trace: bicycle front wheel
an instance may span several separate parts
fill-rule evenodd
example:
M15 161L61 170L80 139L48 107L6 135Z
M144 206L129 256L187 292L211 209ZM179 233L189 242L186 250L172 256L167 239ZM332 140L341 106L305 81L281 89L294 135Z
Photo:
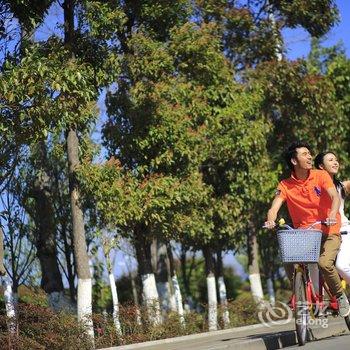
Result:
M308 317L309 311L306 298L306 287L302 271L296 271L294 281L295 305L295 309L294 311L296 330L298 342L300 346L305 345L307 340L308 328Z

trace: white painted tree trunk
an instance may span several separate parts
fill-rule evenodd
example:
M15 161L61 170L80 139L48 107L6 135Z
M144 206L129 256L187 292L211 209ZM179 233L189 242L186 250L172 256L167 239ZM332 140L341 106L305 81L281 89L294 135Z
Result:
M113 319L117 335L121 337L122 333L121 326L119 318L119 303L116 285L114 275L113 273L109 273L109 277L113 306Z
M258 258L258 246L256 234L253 224L251 231L248 235L248 270L252 296L257 304L262 304L264 298L261 280L260 273Z
M182 297L180 288L176 274L174 274L172 278L172 281L174 289L174 294L176 305L177 312L178 312L181 324L185 324L184 313L183 305L182 301Z
M2 284L4 291L4 299L5 303L6 315L8 319L8 325L9 333L14 334L15 334L17 329L16 314L16 309L17 297L13 294L12 287L11 283L9 278L3 276L2 280Z
M251 292L254 299L257 303L261 303L263 300L263 296L264 298L261 280L260 273L255 273L253 274L249 274L249 279L251 288Z
M216 289L215 276L210 276L206 278L207 282L208 304L208 317L209 331L213 331L217 330L217 296Z
M175 293L173 289L172 288L169 301L169 305L170 309L172 312L176 312L178 311L176 301Z
M85 325L87 334L94 340L93 324L92 317L92 283L91 279L82 279L78 278L77 295L77 315L79 320Z
M228 304L227 299L226 287L223 276L219 276L221 277L218 277L218 285L219 289L220 303L222 308L223 316L223 320L224 326L225 328L229 326L230 322L229 313L227 305Z
M273 285L273 282L271 278L267 278L267 289L269 297L269 300L272 305L276 304L275 303L275 293Z
M160 311L159 298L154 274L152 273L141 275L141 279L143 288L143 299L147 308L149 318L152 324L156 325L161 324L162 320Z
M170 303L173 310L178 312L180 323L185 326L184 311L181 292L176 273L173 255L172 249L170 243L168 243L167 246L167 253L168 261L169 275L171 276L172 286L172 293Z

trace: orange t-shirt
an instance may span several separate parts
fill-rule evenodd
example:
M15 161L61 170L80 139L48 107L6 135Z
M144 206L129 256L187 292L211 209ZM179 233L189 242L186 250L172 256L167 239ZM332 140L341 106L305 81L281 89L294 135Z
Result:
M323 170L310 170L308 178L305 180L297 179L293 173L290 178L281 181L278 186L277 195L286 201L289 213L295 228L305 228L317 221L324 220L328 217L331 207L332 201L326 190L335 186L329 174ZM320 229L327 234L339 234L340 230L340 215L338 212L337 217L337 224L327 227L323 225L315 228Z

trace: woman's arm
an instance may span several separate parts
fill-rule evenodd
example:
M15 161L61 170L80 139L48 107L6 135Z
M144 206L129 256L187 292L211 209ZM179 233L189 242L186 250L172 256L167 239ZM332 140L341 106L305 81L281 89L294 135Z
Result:
M347 181L343 181L342 183L344 187L345 191L347 195L350 195L350 180L345 180Z
M328 188L327 191L332 201L332 204L331 209L329 213L329 217L327 219L329 225L332 225L336 223L337 222L336 217L337 213L339 212L340 202L340 198L338 193L335 187L331 187L333 188Z

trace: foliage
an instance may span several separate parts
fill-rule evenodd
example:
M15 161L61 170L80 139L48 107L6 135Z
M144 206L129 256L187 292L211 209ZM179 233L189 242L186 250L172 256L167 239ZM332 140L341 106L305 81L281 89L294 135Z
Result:
M228 309L230 317L230 327L238 327L244 325L257 324L255 323L259 322L257 315L257 308L251 293L241 293L234 301L228 303Z
M69 59L69 53L56 41L52 40L50 46L46 49L36 43L26 50L25 57L19 62L9 60L5 63L0 81L1 95L1 111L2 115L1 126L1 131L5 132L15 138L17 142L27 142L34 138L38 138L42 135L47 135L48 130L57 127L63 128L67 125L80 121L84 126L94 112L96 91L92 83L93 73L92 67L77 60Z
M303 26L313 37L319 37L327 33L331 27L338 19L338 10L334 0L298 0L294 1L282 0L272 0L270 2L273 7L279 10L282 16L284 17L286 26L293 28L297 26Z
M14 13L16 17L24 27L24 28L28 30L32 30L36 26L42 22L45 14L47 13L50 6L53 2L53 0L38 0L34 1L30 0L12 0L10 1L5 1L5 3L8 3L12 12Z
M242 70L254 66L259 63L274 60L277 54L282 54L283 47L282 29L287 28L295 28L300 26L307 30L313 37L319 37L327 33L338 20L338 10L333 0L304 0L292 1L278 0L266 1L262 0L250 1L235 1L195 0L196 22L211 22L219 25L222 41L223 51L232 62L237 69Z
M18 334L11 339L11 349L31 349L40 350L48 348L66 350L74 348L85 349L91 349L89 340L84 333L84 328L72 315L66 314L55 314L50 309L35 305L19 303L18 308ZM1 343L4 348L9 345L9 335L7 330L6 317L2 314L0 317Z
M348 156L350 149L350 144L349 140L350 130L348 121L350 116L350 83L349 85L350 77L350 60L340 53L329 62L326 75L333 85L335 90L335 97L340 106L338 107L343 118L337 118L337 122L333 123L337 125L339 132L337 136L333 135L333 141L331 144L331 148L336 150L342 166L342 176L350 177L350 165L348 161Z
M323 47L320 40L313 40L311 51L306 62L308 71L312 73L321 75L331 83L334 93L334 98L337 103L336 107L338 115L330 114L330 118L338 120L333 122L333 126L339 130L339 134L335 137L333 137L329 147L335 150L343 168L343 172L342 176L349 176L350 169L348 164L349 140L349 131L348 122L350 114L350 92L349 88L350 70L350 60L345 56L344 49L341 43L331 47Z
M259 228L281 171L280 151L293 138L307 138L316 151L328 147L338 152L348 174L347 154L350 149L348 121L350 110L349 77L349 61L338 48L323 50L315 44L308 62L276 61L277 54L283 52L282 29L302 26L313 36L322 36L336 23L338 14L333 0L257 0L253 1L195 0L168 0L106 1L76 0L74 45L64 45L59 32L42 42L23 41L1 58L0 93L0 182L8 178L23 151L26 155L22 176L40 173L33 144L44 140L48 147L48 168L55 181L52 191L56 202L55 222L68 255L70 251L67 174L64 166L66 159L62 132L71 126L78 130L81 143L80 155L84 162L77 172L83 191L83 204L89 215L88 225L92 240L99 229L108 229L129 238L137 226L145 227L144 234L149 242L155 235L166 241L173 239L197 249L208 242L212 248L237 249L244 247L248 226ZM130 310L121 312L125 336L121 343L161 338L205 329L205 318L197 315L187 315L189 327L184 330L172 314L164 325L154 329L145 321L142 327L136 324ZM17 0L4 2L1 8L17 17L23 35L31 36L43 21L52 1ZM103 127L103 146L107 148L109 162L95 160L95 148L87 136L97 115L97 100L103 88L107 88L107 119ZM113 345L117 342L111 321L96 317L97 345ZM250 301L242 296L247 316L237 303L232 308L233 325L253 322L254 318ZM259 235L263 261L275 262L276 250L269 235ZM205 281L203 268L198 268L191 288L199 300L204 302ZM108 304L108 296L103 285L97 285L95 297L101 308ZM4 25L10 22L0 19L1 44L10 38ZM51 336L51 329L45 328L49 335L47 347L62 340ZM33 344L21 347L39 346L26 332L21 339ZM229 298L234 296L229 289L237 283L232 277L228 287ZM25 191L24 185L18 190Z
M49 348L61 350L70 349L90 349L87 337L83 333L83 326L79 324L74 316L62 313L58 314L53 313L50 309L40 306L30 304L20 303L18 309L19 320L18 335L11 338L12 349L40 350ZM138 325L136 320L137 310L133 305L120 306L120 318L123 334L121 338L116 335L112 317L109 315L93 314L96 348L102 348L167 338L190 334L199 333L207 330L206 321L203 315L192 312L185 314L185 326L181 324L177 314L170 314L162 325L156 327L146 320L147 310L140 309L144 324ZM232 326L239 326L256 322L256 307L251 297L243 296L229 304L229 310L233 312L232 317ZM4 350L9 349L9 335L7 331L6 317L1 313L0 318L0 328L1 332L0 339Z
M126 235L130 234L130 230L140 222L144 222L151 227L160 227L165 234L170 231L177 229L177 232L181 232L182 226L191 227L191 222L181 222L181 214L175 217L173 222L168 221L167 212L170 208L177 208L190 200L190 194L196 195L197 200L201 200L201 196L204 192L198 192L198 188L197 184L199 175L195 173L180 181L174 177L155 174L139 180L129 171L123 170L119 162L113 159L104 165L84 164L80 169L79 174L83 188L93 199L96 204L96 209L98 213L99 222L98 224L102 227L118 228L122 234Z
M308 73L305 62L301 61L292 62L282 61L283 62L266 63L261 65L254 74L257 78L265 80L265 102L264 110L271 120L274 126L273 133L271 133L270 144L273 149L284 149L285 145L295 138L306 139L314 149L326 149L332 144L336 151L342 148L341 140L343 139L342 132L333 120L345 121L335 94L335 88L331 81L325 77L318 75ZM338 140L337 144L333 145L333 140Z

